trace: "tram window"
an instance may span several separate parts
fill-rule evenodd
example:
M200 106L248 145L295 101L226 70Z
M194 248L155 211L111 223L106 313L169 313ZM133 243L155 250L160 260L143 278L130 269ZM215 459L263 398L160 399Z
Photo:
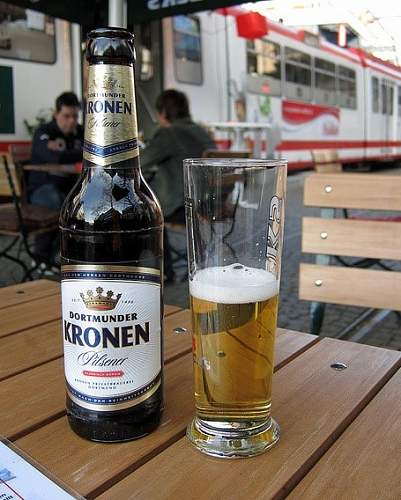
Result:
M315 58L315 69L325 71L331 73L335 73L335 64L329 61L323 59L317 58Z
M175 72L178 82L202 85L202 62L201 41L200 22L197 17L180 15L173 18L174 49L175 61Z
M394 88L392 84L385 80L383 80L381 84L382 94L382 114L392 115L394 110L394 102L393 104L394 96Z
M154 66L152 46L151 24L147 23L141 25L140 40L140 81L148 81L153 77L154 73Z
M335 68L335 64L319 58L315 58L315 81L314 100L318 103L336 105L336 89Z
M398 101L397 99L398 105L398 116L401 117L401 86L398 86Z
M311 56L300 51L285 46L285 67L286 89L286 93L287 97L309 101L311 100Z
M0 58L5 58L50 64L54 64L57 58L56 45L56 26L54 18L29 8L26 9L7 2L0 1ZM27 6L34 8L34 1L32 4Z
M379 81L377 77L372 77L372 110L375 114L379 112Z
M352 109L356 109L356 75L355 71L349 68L342 66L338 66L338 91L339 105L342 107Z
M250 91L257 92L266 87L266 83L268 83L269 91L269 95L281 95L281 54L280 45L270 41L261 39L247 40L247 71L249 79L248 85Z
M247 70L248 74L257 75L262 75L277 79L281 79L280 46L273 42L258 39L256 40L248 40L247 45Z

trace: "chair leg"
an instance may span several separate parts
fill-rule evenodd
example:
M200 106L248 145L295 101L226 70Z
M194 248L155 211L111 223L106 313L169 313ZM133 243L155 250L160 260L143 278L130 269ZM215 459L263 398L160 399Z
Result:
M326 304L317 302L312 302L310 306L310 333L315 335L319 335L321 330L324 318L325 308Z

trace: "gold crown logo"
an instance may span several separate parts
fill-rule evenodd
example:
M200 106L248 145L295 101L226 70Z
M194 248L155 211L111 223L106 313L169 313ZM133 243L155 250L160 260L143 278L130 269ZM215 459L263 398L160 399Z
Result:
M86 297L82 292L80 295L87 309L99 311L110 310L114 309L118 302L122 294L118 294L115 299L113 298L114 292L110 290L105 294L107 295L102 295L103 289L102 287L97 287L96 290L97 295L94 295L94 291L88 289Z

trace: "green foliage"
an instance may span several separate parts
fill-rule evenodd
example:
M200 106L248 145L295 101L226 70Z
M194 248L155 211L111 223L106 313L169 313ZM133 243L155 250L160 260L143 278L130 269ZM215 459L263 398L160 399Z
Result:
M40 109L37 115L34 119L30 120L24 119L23 122L27 130L30 137L33 137L35 130L41 125L47 122L51 121L53 110L49 108L45 109L46 108L41 108L43 109Z

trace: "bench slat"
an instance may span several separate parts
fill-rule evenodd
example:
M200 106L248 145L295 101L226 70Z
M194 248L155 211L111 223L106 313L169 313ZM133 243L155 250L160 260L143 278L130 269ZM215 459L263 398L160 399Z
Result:
M401 272L393 272L369 269L347 268L336 266L323 266L302 263L300 267L299 280L299 299L306 300L381 309L401 310ZM318 280L322 281L321 287L314 284Z
M401 222L374 221L343 219L329 219L307 217L303 219L302 236L302 251L311 253L346 256L401 260Z
M385 210L392 210L401 211L401 182L398 176L377 175L371 174L346 173L328 174L319 173L311 175L305 179L304 202L306 206L325 207L332 207L352 209ZM325 189L328 185L331 189L329 193Z

